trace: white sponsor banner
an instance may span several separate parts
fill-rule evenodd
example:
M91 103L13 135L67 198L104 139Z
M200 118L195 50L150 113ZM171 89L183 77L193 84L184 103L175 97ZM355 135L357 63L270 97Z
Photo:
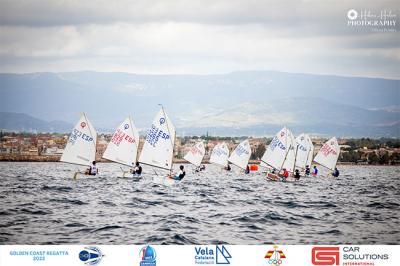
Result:
M5 245L0 247L0 266L7 266L22 265L26 266L35 265L57 265L61 266L86 265L153 266L226 265L254 266L258 265L281 266L318 265L323 266L335 265L348 266L387 266L385 265L396 266L400 265L400 245L361 245L335 246L325 245L321 246L301 245L149 245L55 245L51 246L39 245L32 246L20 245Z

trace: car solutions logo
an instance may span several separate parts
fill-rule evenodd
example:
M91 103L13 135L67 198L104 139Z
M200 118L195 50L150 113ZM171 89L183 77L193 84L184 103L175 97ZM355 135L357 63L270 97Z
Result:
M339 247L313 247L312 250L312 264L315 265L323 265L327 266L332 265L339 265L340 261L340 252Z
M156 266L156 252L154 248L149 245L147 245L141 249L139 254L140 258L140 266Z
M85 247L79 254L79 259L86 265L95 265L99 264L104 256L104 255L98 247L90 246L89 247Z
M223 245L218 245L216 246L205 246L201 246L195 247L195 264L207 264L211 265L218 264L223 264L227 265L230 264L230 260L232 257L227 248Z
M267 262L269 266L278 266L282 264L282 259L285 259L286 257L282 250L279 250L277 245L274 245L273 247L274 249L268 251L264 258L268 260Z
M384 250L377 250L376 247L371 248L360 246L344 246L340 247L336 246L321 246L317 247L313 247L311 253L311 260L312 264L317 266L321 265L322 266L341 265L345 266L350 265L376 265L380 262L388 263L389 258L389 254Z

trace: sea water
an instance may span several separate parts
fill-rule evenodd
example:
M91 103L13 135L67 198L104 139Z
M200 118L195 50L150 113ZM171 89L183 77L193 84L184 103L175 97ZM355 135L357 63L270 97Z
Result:
M0 244L143 244L213 244L218 243L241 244L337 244L341 243L364 244L398 244L400 240L400 182L399 167L383 166L340 166L340 178L319 177L315 178L303 178L297 183L268 182L263 173L254 173L247 175L235 168L229 173L214 165L207 165L205 172L193 173L191 165L185 165L187 174L179 185L166 186L152 182L154 175L165 175L166 171L144 166L142 180L116 178L121 172L120 166L112 163L98 163L101 175L97 178L72 180L73 172L86 168L62 163L30 163L0 162Z

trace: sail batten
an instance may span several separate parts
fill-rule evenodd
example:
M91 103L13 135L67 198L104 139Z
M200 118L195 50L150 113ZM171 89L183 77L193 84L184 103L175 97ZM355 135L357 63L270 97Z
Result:
M97 135L96 131L90 122L87 118L85 114L82 114L78 122L73 129L70 135L66 146L60 159L60 161L69 163L74 164L81 165L90 166L95 159L96 151Z
M148 131L144 145L140 155L139 160L142 163L164 169L171 170L172 166L173 151L175 140L175 128L166 113L162 107L156 116L152 124L150 129Z
M103 155L103 158L118 163L129 166L136 162L137 156L139 138L139 134L130 117L128 117L121 123L114 133L110 142L108 145L106 150Z

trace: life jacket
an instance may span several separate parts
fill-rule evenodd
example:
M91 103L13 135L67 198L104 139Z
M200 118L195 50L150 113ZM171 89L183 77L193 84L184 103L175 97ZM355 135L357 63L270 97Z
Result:
M97 167L95 166L91 166L90 169L90 175L96 175L97 173Z
M289 175L289 173L286 169L283 173L283 175L286 179Z

